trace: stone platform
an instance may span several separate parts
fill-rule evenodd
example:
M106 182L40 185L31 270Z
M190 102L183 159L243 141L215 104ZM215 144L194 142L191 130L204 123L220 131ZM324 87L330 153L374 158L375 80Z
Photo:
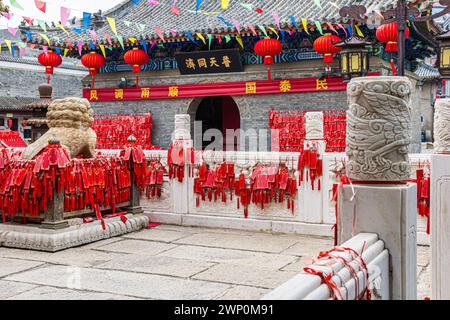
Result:
M53 253L24 250L0 247L0 299L63 299L86 300L109 299L258 299L302 270L321 251L331 248L333 243L331 238L308 237L290 234L279 234L223 229L162 225L155 228L140 231ZM429 248L418 247L418 283L419 299L429 295Z
M130 214L126 214L127 220L124 224L119 217L114 217L109 219L105 219L106 229L103 230L100 221L95 221L84 225L79 219L75 219L69 220L70 227L55 230L42 228L38 225L32 224L22 224L12 223L0 224L0 246L6 247L53 252L86 244L97 241L114 237L143 229L148 225L149 218L140 214L136 215Z

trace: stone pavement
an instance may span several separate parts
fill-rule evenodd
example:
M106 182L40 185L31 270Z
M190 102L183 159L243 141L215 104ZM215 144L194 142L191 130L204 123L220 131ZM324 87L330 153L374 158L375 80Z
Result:
M0 299L143 299L258 299L273 288L286 281L300 271L321 251L332 247L332 240L294 235L281 235L233 230L197 228L165 225L126 235L55 253L48 253L6 248L0 248ZM427 247L418 247L418 287L420 298L430 296L429 251Z

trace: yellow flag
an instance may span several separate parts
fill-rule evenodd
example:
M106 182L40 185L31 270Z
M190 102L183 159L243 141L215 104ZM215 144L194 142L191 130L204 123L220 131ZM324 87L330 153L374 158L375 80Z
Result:
M11 40L5 39L4 40L5 44L6 43L10 53L12 55Z
M66 48L64 51L64 55L62 56L66 57L68 52L69 52L69 49Z
M201 33L196 33L197 36L201 39L204 44L206 44L206 43L205 39Z
M104 57L106 58L105 46L103 45L99 45L100 48Z
M225 10L228 9L230 1L231 0L221 0L221 9Z
M136 41L136 39L134 38L129 38L129 41L133 43L133 45Z
M68 31L66 30L62 24L58 23L58 25L56 25L66 33L66 35L70 37L70 35Z
M39 36L45 40L49 46L51 45L50 42L49 38L44 34L39 34Z
M356 31L358 35L358 36L363 38L364 36L364 35L360 29L356 24L355 27Z
M236 39L240 46L244 49L243 42L240 36L238 35L237 34Z
M269 27L270 30L276 34L277 38L278 39L279 39L279 35L277 31L275 31L277 30L271 27Z
M116 23L115 19L110 17L106 17L107 20L113 33L117 36Z
M302 20L302 24L304 29L307 34L309 34L308 27L307 19L305 18L300 19Z

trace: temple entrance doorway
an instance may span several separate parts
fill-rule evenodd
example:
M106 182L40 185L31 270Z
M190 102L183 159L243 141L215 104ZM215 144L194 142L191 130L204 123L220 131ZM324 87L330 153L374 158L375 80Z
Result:
M200 128L194 129L194 143L197 150L203 150L213 143L220 143L220 134L223 138L221 145L223 146L223 150L234 151L238 151L239 140L235 134L236 138L227 146L227 130L233 129L233 133L240 128L240 113L237 105L231 96L220 96L216 97L205 97L199 101L194 101L189 109L189 113L196 122L201 122L201 137L199 137L200 132ZM233 139L229 136L229 140Z

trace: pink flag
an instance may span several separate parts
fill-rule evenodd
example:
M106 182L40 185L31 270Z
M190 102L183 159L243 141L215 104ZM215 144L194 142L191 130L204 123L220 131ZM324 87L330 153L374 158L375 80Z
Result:
M45 54L46 55L48 55L48 47L46 46L44 46L42 47Z
M150 48L151 49L156 45L156 41L152 41Z
M21 50L21 56L25 56L26 52L26 48L24 47L22 47Z
M337 31L331 23L327 22L328 27L334 32L337 34L339 33Z
M162 31L159 26L158 28L157 26L156 31L158 35L162 40L164 43L165 41L164 36Z
M256 34L257 36L257 33L253 26L250 22L246 22L248 23L246 24L255 36Z
M72 49L73 45L72 40L71 39L67 39L68 47L70 49Z
M2 14L6 19L10 20L11 18L14 14L13 13L9 13L3 12Z
M172 13L176 15L177 16L179 16L180 12L180 9L178 7L174 6L172 6L171 9Z
M158 5L159 3L159 2L154 0L150 0L148 1L149 5Z
M279 30L281 30L280 23L280 21L279 16L277 12L273 12L272 14L276 23L277 26Z
M169 29L169 31L172 35L173 36L175 37L177 35L177 31L173 29Z
M342 24L338 24L338 26L344 30L346 37L348 37L348 34L346 29Z
M17 28L9 27L8 25L8 30L11 35L15 36L18 30Z
M83 47L82 41L78 41L78 52L81 57L82 51L82 45Z
M38 9L44 13L46 12L46 2L38 0L35 0L35 4L37 9Z
M233 24L235 27L238 33L240 33L240 26L238 21L237 20L233 20Z
M30 48L33 49L37 46L36 45L31 43L29 43Z
M94 42L97 42L97 35L95 31L93 30L88 29L88 30L86 31L90 33L92 37Z
M61 15L61 22L62 26L65 26L67 23L68 19L70 15L71 10L69 8L61 7L61 11L60 9Z
M218 40L219 44L222 43L222 37L220 35L216 35L216 39Z
M112 46L112 43L111 38L108 34L104 33L103 35L105 36L107 40L109 45Z

